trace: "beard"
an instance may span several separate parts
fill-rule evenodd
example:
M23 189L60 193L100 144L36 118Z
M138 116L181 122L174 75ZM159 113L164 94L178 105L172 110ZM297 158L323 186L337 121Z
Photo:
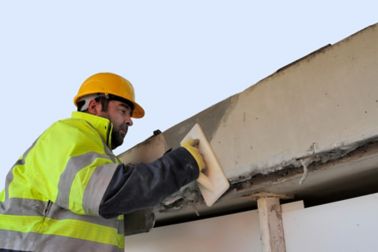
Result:
M111 143L111 148L114 149L123 144L124 138L126 135L126 133L124 134L121 133L119 129L117 129L113 128L111 135L112 138ZM127 128L126 131L127 133Z

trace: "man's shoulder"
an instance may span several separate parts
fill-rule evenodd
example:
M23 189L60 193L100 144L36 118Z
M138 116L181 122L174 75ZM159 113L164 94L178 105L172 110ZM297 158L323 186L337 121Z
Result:
M67 118L56 121L49 128L47 128L46 133L58 133L69 132L78 134L79 133L86 134L93 131L94 129L85 120L78 118Z

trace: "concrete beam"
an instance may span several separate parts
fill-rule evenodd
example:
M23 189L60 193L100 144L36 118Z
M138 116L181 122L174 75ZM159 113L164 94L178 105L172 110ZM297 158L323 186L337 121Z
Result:
M262 190L278 193L289 193L299 197L312 198L320 193L327 196L338 190L351 193L355 184L359 192L368 185L348 183L355 178L364 178L366 182L377 178L378 159L376 146L371 146L378 140L378 84L378 25L375 24L331 46L328 46L286 66L242 92L226 99L138 145L120 156L124 162L149 161L162 155L167 149L179 146L179 142L195 123L199 123L210 142L228 179L231 181L233 188L210 209L204 208L200 201L194 204L197 210L193 212L193 206L185 205L185 199L197 192L194 185L183 189L176 198L184 200L170 200L167 205L162 204L157 213L157 222L191 215L197 212L202 216L239 207L250 203L247 196ZM361 148L369 151L358 154Z

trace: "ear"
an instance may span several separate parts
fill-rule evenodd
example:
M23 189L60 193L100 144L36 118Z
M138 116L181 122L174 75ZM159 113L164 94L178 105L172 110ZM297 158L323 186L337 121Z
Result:
M98 102L94 99L90 100L88 107L88 112L95 115L100 115L100 113L102 110L102 106L100 102Z

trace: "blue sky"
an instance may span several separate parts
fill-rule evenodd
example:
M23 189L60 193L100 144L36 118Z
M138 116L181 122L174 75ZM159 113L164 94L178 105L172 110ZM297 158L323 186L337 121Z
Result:
M2 94L0 101L2 116L0 133L2 142L0 161L0 188L3 187L6 174L16 160L46 128L56 120L69 117L74 108L72 99L82 81L91 74L103 71L116 72L128 78L135 87L137 100L146 110L146 118L134 120L134 126L130 129L123 146L118 148L115 153L120 153L149 137L155 129L163 131L187 118L228 97L245 89L271 74L279 68L329 43L334 43L376 22L378 18L376 1L241 1L237 0L229 1L172 1L165 0L155 1L46 1L37 0L33 1L0 1L0 67Z

